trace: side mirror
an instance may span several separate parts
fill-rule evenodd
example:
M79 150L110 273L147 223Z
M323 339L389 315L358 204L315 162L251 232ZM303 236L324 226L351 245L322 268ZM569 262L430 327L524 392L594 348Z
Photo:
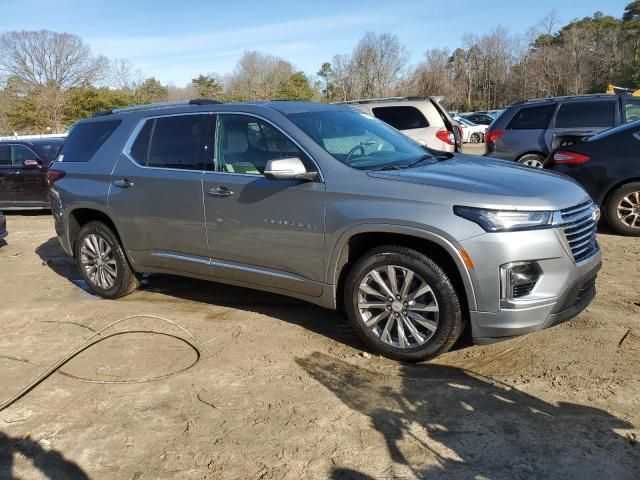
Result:
M289 158L269 160L266 165L264 172L265 177L272 180L295 180L312 181L317 178L317 172L308 172L300 158L296 157Z
M40 168L41 166L40 162L38 160L32 159L28 159L23 161L23 165L28 168Z

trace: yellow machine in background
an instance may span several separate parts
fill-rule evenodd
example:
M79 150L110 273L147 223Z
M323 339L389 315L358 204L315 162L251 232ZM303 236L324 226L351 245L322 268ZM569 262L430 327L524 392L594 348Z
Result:
M608 85L608 87L605 93L610 94L626 93L630 93L633 96L640 96L640 89L634 90L629 88L619 87L612 85Z

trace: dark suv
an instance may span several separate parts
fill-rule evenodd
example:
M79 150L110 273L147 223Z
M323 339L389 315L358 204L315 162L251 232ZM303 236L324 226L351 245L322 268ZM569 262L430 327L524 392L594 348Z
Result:
M48 198L47 167L55 157L64 141L64 137L52 137L39 139L0 141L0 207L6 209L36 209L49 208Z
M640 119L640 98L624 94L619 95L597 94L529 100L515 103L509 107L490 126L485 135L486 143L486 155L500 159L516 161L529 166L540 168L544 167L556 136L571 134L582 136L589 136L624 123Z

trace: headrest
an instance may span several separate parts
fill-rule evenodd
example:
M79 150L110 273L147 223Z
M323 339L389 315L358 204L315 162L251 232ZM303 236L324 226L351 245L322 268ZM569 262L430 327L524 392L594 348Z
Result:
M226 144L225 153L233 154L244 153L248 150L248 144L247 133L240 130L235 129L231 129L226 132Z

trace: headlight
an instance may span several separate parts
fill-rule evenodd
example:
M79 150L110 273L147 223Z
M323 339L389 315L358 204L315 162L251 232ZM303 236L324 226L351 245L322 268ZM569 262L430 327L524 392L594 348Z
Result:
M478 224L487 232L523 230L546 228L552 226L553 212L547 211L526 211L504 210L493 210L461 206L454 206L454 214Z

